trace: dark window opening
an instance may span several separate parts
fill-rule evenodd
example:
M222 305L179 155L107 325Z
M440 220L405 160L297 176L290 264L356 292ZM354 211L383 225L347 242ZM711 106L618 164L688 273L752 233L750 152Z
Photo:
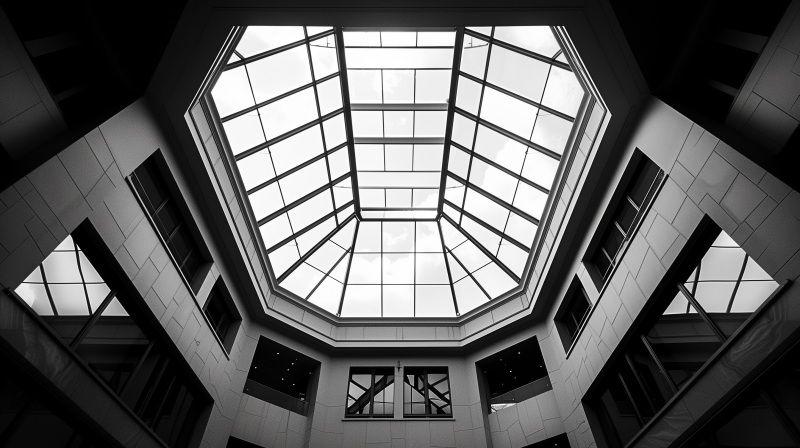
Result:
M800 446L800 360L800 346L796 345L783 354L778 362L774 364L755 382L748 386L746 390L725 406L710 423L689 438L683 447L705 446L714 447L734 446L747 448L756 447Z
M192 374L167 347L172 342L166 340L155 330L138 300L128 287L122 285L101 250L94 243L94 239L87 228L82 227L66 238L14 292L33 309L122 401L170 447L183 447L189 442L201 405L200 396L189 379Z
M451 395L448 373L446 368L405 368L404 375L404 417L440 418L452 416Z
M193 284L200 268L205 262L204 257L184 218L179 205L167 187L154 158L151 157L132 173L131 178L134 187L179 269L189 283Z
M522 448L559 448L570 447L569 439L566 433L563 433L556 436L551 437L547 439L528 445Z
M564 300L555 315L555 322L561 338L565 351L568 351L570 347L576 338L581 327L589 315L592 305L588 298L586 293L580 283L579 279L576 276L568 289Z
M598 417L607 441L612 448L625 446L695 374L699 371L751 314L774 294L779 286L730 237L707 220L686 248L685 262L679 260L672 282L664 291L656 306L627 343L619 348L620 354L600 383L594 399Z
M261 336L258 343L245 385L244 392L254 397L288 410L303 415L307 415L316 373L320 365L318 361L265 337Z
M351 368L348 386L347 398L346 417L357 417L366 418L370 417L383 418L394 416L394 375L393 368Z
M496 353L477 362L476 366L482 374L486 387L489 404L489 413L516 404L552 389L548 374L537 338L533 337Z
M643 155L636 168L632 178L629 182L607 225L602 238L591 257L591 261L597 271L592 276L596 286L599 290L609 278L619 260L622 249L631 238L634 231L646 212L664 176L664 172L655 164Z
M227 351L231 350L234 341L241 321L241 316L238 312L229 293L221 279L213 287L203 308L205 314L210 322L213 329Z

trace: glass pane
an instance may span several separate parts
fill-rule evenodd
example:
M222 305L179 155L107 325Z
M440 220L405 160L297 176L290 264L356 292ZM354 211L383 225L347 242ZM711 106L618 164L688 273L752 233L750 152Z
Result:
M245 57L252 56L261 53L295 42L305 39L303 28L295 26L291 27L279 26L250 26L246 30L237 46L236 50Z
M322 137L319 126L314 126L274 145L269 148L272 158L274 164L274 168L278 175L282 174L322 153L323 152ZM271 171L272 167L259 164L257 159L251 159L251 156L241 161L238 166L253 165L268 173ZM268 158L262 162L269 162Z
M542 104L572 117L576 116L584 95L583 89L573 72L569 71L553 66L550 71L545 90L542 100Z
M335 45L335 37L330 35L310 42L310 48L313 67L315 79L319 79L334 73L338 72L338 64L337 53Z
M474 272L473 276L481 285L485 291L489 294L491 299L494 299L519 285L495 263L491 263L486 266Z
M539 110L535 125L530 140L560 155L564 153L565 149L573 124L569 121L545 111Z
M257 110L246 114L223 123L223 127L232 152L237 155L266 141Z
M341 282L335 280L331 277L326 277L308 299L309 302L333 314L337 314L343 286ZM346 256L344 262L346 263L347 258Z
M342 317L381 317L381 286L377 285L348 285L345 290L342 312ZM351 276L354 271L351 267Z
M486 69L486 63L489 45L488 42L475 38L471 36L465 35L462 53L460 70L463 72L483 80Z
M383 288L383 317L414 317L414 285L385 285Z
M549 58L554 57L560 48L550 28L546 26L514 26L510 27L495 27L495 31L494 38L536 53Z
M450 282L445 261L444 254L440 253L436 254L418 253L415 256L416 269L415 278L415 283L420 284L432 284L449 285Z
M537 108L491 88L487 87L484 90L480 117L508 131L526 139L530 138L537 112Z
M519 173L525 160L526 146L502 134L481 125L478 128L475 144L475 152L503 167L515 173Z
M259 110L265 134L268 140L274 138L292 130L317 118L316 100L313 89L309 88L265 106Z
M317 92L320 109L320 114L324 116L343 107L342 99L341 86L339 76L317 85Z
M454 285L459 311L462 315L481 305L488 302L489 298L484 294L471 277L467 276L454 284Z
M450 88L452 59L452 51L451 53L450 60L447 66L447 70L417 70L416 75L415 96L414 98L416 103L435 103L442 104L448 101Z
M295 269L291 273L284 281L280 283L280 286L296 294L302 298L306 298L324 277L324 274L318 270L305 263L303 263Z
M382 264L383 270L382 272L381 283L388 284L414 284L414 254L384 254L382 258ZM355 254L356 258L362 254Z
M382 225L382 250L385 252L413 252L414 248L415 230L413 222L384 222Z
M268 100L312 82L308 55L305 44L251 63L247 67L256 103Z
M480 101L480 97L482 89L481 85L462 76L459 77L456 101L456 106L474 115L478 116L478 108Z
M224 71L215 85L212 91L212 95L220 117L225 117L255 104L248 77L245 67L240 67L230 70Z
M522 176L531 181L541 186L550 190L554 182L560 162L533 149L528 148L522 172Z
M533 101L540 103L551 65L495 45L492 50L489 66L487 81Z

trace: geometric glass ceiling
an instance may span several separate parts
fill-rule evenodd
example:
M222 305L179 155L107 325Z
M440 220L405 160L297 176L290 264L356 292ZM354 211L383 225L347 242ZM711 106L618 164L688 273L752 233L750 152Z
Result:
M455 317L515 290L522 282L539 224L584 93L549 27L502 27L446 28L393 31L323 27L247 27L211 94L259 230L271 270L281 290L341 317Z

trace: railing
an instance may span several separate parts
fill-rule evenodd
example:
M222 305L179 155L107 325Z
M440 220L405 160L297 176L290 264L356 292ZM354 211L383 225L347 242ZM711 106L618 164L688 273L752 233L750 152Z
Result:
M490 403L491 410L495 411L510 406L539 395L552 389L552 385L548 376L546 376L532 382L500 395L491 398Z
M308 414L309 406L308 402L294 397L252 380L248 379L245 384L244 393L292 412L305 416Z

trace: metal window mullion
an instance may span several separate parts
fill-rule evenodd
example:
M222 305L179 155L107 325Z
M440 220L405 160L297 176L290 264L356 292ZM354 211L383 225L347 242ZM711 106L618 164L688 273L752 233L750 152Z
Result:
M338 209L335 209L297 232L290 235L267 249L267 254L276 250L285 244L294 239L306 233L321 223L350 206L353 202L352 201L347 203Z
M220 118L220 122L224 123L231 120L247 114L261 108L293 95L311 87L316 87L317 85L334 78L338 76L338 72L326 76L317 80L314 80L313 75L313 67L312 69L312 80L311 82L269 99L253 105L236 112L230 114L224 117Z
M447 271L448 278L455 310L456 316L460 316L460 312L459 310L455 292L453 279L450 267L449 266L449 262L447 258L447 254L444 242L443 237L440 221L437 221L436 224L439 232L441 245L442 245L442 254L444 258Z
M685 287L682 283L678 283L678 287L695 308L697 312L706 323L710 326L712 330L719 339L724 343L727 339L720 329L717 326L695 298Z
M455 227L465 236L488 257L492 261L496 263L499 267L517 283L521 282L520 281L519 277L512 271L493 254L486 249L483 245L468 232L459 225ZM451 220L450 218L445 215L443 215L446 219Z
M238 154L234 155L234 160L237 162L270 146L281 142L315 126L343 112L343 109L337 109L323 116L313 120L294 129L286 132L270 140L265 140L265 142L259 144Z
M472 219L482 225L488 230L513 244L514 245L527 252L530 252L531 249L500 231L486 223L481 219L471 213L459 208L454 204L448 200L445 200L445 203L449 205L461 213Z
M548 57L505 42L497 40L496 38L492 37L492 43L503 48L543 62L563 69L572 72L572 68L567 64Z
M346 143L343 143L328 151L324 151L310 159L256 186L245 192L248 195L256 192L272 184L280 181L308 166L345 147ZM274 162L272 162L273 167L273 171L275 170L274 166Z
M77 347L94 325L112 300L116 295L117 291L116 289L112 289L103 300L98 308L94 313L90 313L89 318L87 321L79 331L76 336L69 345L73 349Z
M477 134L479 129L478 124L479 122L478 117L482 111L483 101L486 85L485 87L485 82L488 72L489 65L491 58L492 48L491 41L494 34L494 27L492 27L484 70L482 74L483 78L480 83L481 89L478 108L477 112L477 116L465 115L473 117L473 118L476 123L469 152L469 158L466 179L470 179L475 143L477 138ZM466 201L466 190L463 199L461 208L463 209ZM455 101L453 101L453 105L454 111L461 110L455 106ZM459 217L459 226L462 217ZM466 185L467 181L462 182Z
M546 194L550 194L550 190L524 177L520 173L515 173L511 170L502 166L480 154L476 152L472 156L495 168L536 189ZM452 145L468 153L470 150L465 148L456 142L453 142ZM527 149L524 157L527 157Z
M45 270L42 262L39 266L42 277L43 284L50 303L54 314L54 316L59 316L51 291L49 287L49 283L46 278Z
M345 55L345 47L342 29L341 27L335 27L334 29L337 54L339 64L340 82L341 86L345 125L348 149L348 153L351 172L355 172L357 167L356 162L353 133L351 109L349 94L349 82L347 74L347 67ZM354 210L357 217L361 219L360 200L358 190L358 180L355 174L352 178L353 196L355 205Z
M351 111L446 111L450 109L448 103L355 103L351 105Z
M299 46L305 43L308 43L308 38L304 38L304 39L297 41L251 56L229 64L224 69L225 71L254 62ZM318 39L334 33L333 29L314 36L316 41Z
M430 404L429 393L428 376L427 369L423 370L424 389L425 411L426 415L431 415L431 408Z
M743 261L741 270L737 278L737 281L734 288L732 293L728 304L726 308L726 313L730 313L732 308L733 303L734 301L743 277L748 261L748 257L746 253Z
M629 353L624 353L624 356L635 378L638 385L643 392L654 415L658 412L660 408L657 408L654 400L647 388L641 375L636 367L634 362Z
M472 274L458 258L451 249L446 249L447 253L449 253L458 264L464 271L467 275L465 277L467 276L471 278L479 288L483 292L487 299L487 301L492 301L491 297L488 293ZM447 217L444 214L443 217ZM487 266L485 265L480 267ZM460 280L459 281L463 280L463 278Z
M498 91L543 111L559 117L573 123L576 119L564 113L551 108L540 103L515 93L490 82L486 81L486 86ZM464 77L478 83L482 82L476 76L463 72L458 73Z
M346 290L353 258L355 253L354 248L357 236L358 236L359 224L360 224L358 220L356 220L356 227L354 231L352 243L350 249L351 256L348 262L346 273L339 304L338 309L337 316L341 315L343 304L343 300Z
M417 144L422 145L435 145L444 144L445 138L443 137L359 137L353 139L354 144L379 144L383 145L387 144L394 145L400 145L404 144L413 145Z
M317 85L314 81L316 79L315 76L312 57L310 49L310 44L306 45L308 58L312 77L312 87L314 92L316 109L319 117L321 114L321 106L320 108ZM333 183L331 177L331 173L329 161L327 155L327 146L325 136L324 126L320 124L320 131L322 135L323 154L326 154L325 161L329 184L333 187ZM335 209L335 200L333 192L333 188L330 188L331 201ZM305 37L308 41L308 33L306 27L303 27ZM334 214L335 224L339 224L338 216Z
M346 226L352 218L337 226L318 242L296 261L282 274L277 278L276 282L280 283L285 279L317 250L326 242L332 238L337 232Z
M132 382L133 378L135 378L142 366L145 360L156 343L155 339L152 339L148 345L148 346L140 359L136 364L129 377L122 389L118 395L121 400L125 394L128 390Z
M338 258L331 268L324 273L325 275L306 296L310 298L319 287L326 278L330 277L330 273L336 268L341 261L349 252L349 250L344 250L343 254ZM338 282L339 281L331 277L333 280Z
M459 108L456 105L456 111L460 114L476 122L476 134L478 129L478 125L482 125L506 137L536 150L547 156L548 156L560 162L562 156L555 152L529 140L519 136L503 128L469 112Z
M671 377L668 374L666 369L661 362L652 346L645 336L646 335L640 334L640 338L649 353L657 366L660 372L665 379L673 393L673 395L677 393L678 389Z
M449 97L450 101L448 102L445 132L445 137L442 161L442 166L439 193L439 200L437 206L437 217L443 213L443 204L447 173L447 168L449 159L450 147L452 143L452 132L455 110L455 99L457 94L458 84L458 76L463 48L464 27L458 27L456 33L456 37L454 46L453 65L451 73L451 80ZM416 95L416 70L415 72L414 95Z
M503 200L488 192L482 188L470 182L467 182L454 173L449 172L449 175L458 181L496 203L528 220L538 226L540 224L540 220L521 210L515 206L510 204ZM465 190L464 199L464 203L466 199L466 192ZM460 206L461 211L465 209Z
M637 420L643 428L647 422L645 422L641 412L638 407L637 403L633 398L633 396L628 387L620 372L617 372L617 377L622 386L624 391L626 395L630 401L634 410L635 416Z
M370 416L374 415L374 403L375 381L375 373L374 369L371 369L371 380L370 397L369 414Z
M265 217L258 220L257 223L260 226L283 214L301 205L320 193L324 192L324 190L329 188L350 176L349 172L336 179L331 183L326 183L314 190L299 198L298 199ZM335 203L331 205L335 210Z

